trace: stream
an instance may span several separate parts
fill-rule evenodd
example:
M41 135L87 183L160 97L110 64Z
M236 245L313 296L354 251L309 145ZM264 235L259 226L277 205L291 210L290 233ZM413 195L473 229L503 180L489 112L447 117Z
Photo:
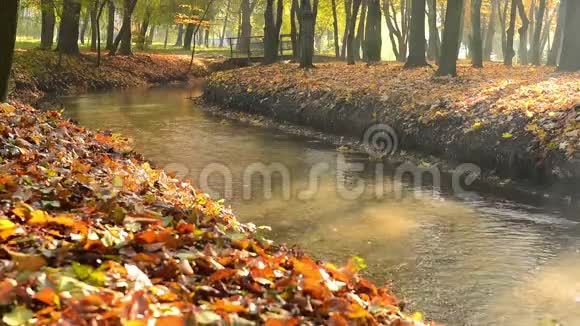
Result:
M316 139L285 134L276 130L254 127L212 116L188 99L191 89L172 87L110 92L63 98L65 115L90 128L108 129L133 139L135 150L159 166L193 182L196 186L231 205L241 221L271 226L267 236L279 243L299 246L318 259L344 264L352 256L363 257L367 265L364 274L379 285L387 283L412 311L420 311L429 319L452 325L536 325L554 318L566 325L580 325L580 215L567 209L540 202L515 202L494 194L479 192L455 193L444 187L420 186L399 178L388 168L370 160L366 154L340 152L333 146ZM271 186L255 172L265 166L275 168ZM353 194L360 185L364 186L362 193Z

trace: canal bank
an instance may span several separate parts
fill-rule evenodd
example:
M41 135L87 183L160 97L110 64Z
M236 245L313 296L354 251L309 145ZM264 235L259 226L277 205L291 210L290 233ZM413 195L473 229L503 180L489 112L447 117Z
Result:
M482 71L461 64L459 78L434 78L431 68L404 70L399 64L389 63L367 66L351 66L341 63L319 64L316 69L305 71L292 64L281 64L251 67L215 73L209 77L204 96L206 100L237 111L259 114L281 121L312 127L325 132L362 139L369 127L379 124L391 127L397 136L397 149L415 151L422 154L435 156L457 164L472 163L483 169L483 177L494 183L516 180L564 194L575 192L574 186L580 178L580 161L576 154L579 137L576 120L580 118L579 94L580 74L558 74L547 68L506 68L493 63Z
M110 56L103 53L100 66L97 66L97 57L95 53L87 52L77 56L60 55L55 51L33 50L16 51L11 75L12 85L9 91L9 98L33 105L50 106L54 97L65 95L73 95L92 92L170 84L171 83L185 83L193 79L205 77L209 74L208 65L212 65L212 60L204 60L196 59L191 70L189 70L189 58L185 56L173 55L147 54L137 53L131 56Z

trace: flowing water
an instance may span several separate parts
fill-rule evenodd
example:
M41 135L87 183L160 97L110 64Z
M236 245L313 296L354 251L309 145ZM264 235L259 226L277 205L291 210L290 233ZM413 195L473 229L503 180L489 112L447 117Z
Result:
M415 185L395 177L395 173L368 160L367 155L342 153L332 146L313 139L284 134L278 131L248 126L209 115L189 100L190 90L178 88L160 88L88 95L63 99L66 114L87 127L113 130L133 139L136 150L156 164L191 180L205 191L226 198L226 203L231 204L241 220L272 227L269 238L292 245L296 244L319 259L343 263L351 256L362 256L367 263L366 275L381 285L392 280L392 288L412 309L423 312L428 318L452 325L535 325L555 317L565 325L580 325L580 227L578 214L540 203L527 204L515 202L493 195L474 192L455 193L449 189ZM252 169L271 163L282 173L274 174L271 188ZM362 184L365 191L360 195L352 195ZM262 191L271 189L271 198Z

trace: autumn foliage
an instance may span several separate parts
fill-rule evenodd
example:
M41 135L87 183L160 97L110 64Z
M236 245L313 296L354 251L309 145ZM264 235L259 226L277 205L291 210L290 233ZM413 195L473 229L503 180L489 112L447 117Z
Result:
M199 77L207 74L207 70L203 64L197 60L193 70L188 72L188 58L177 55L137 54L130 56L105 56L100 67L96 67L96 55L92 53L83 53L80 57L68 56L59 57L55 52L33 50L16 52L14 65L12 69L12 78L15 83L11 97L30 103L40 100L48 94L68 95L81 92L124 88L179 81L186 81L190 76Z
M580 73L557 73L550 67L517 67L509 68L497 63L488 63L484 69L473 68L467 63L458 64L458 78L435 77L430 67L405 71L400 63L387 62L376 65L364 66L350 66L343 63L326 63L316 65L319 69L305 71L292 64L281 64L254 67L216 73L210 77L209 85L223 85L231 93L248 93L266 100L275 97L286 96L305 106L323 107L330 111L346 103L355 107L366 108L372 100L375 119L387 121L402 133L421 133L421 129L430 126L440 127L440 133L449 136L447 142L458 142L463 135L482 135L494 141L486 146L502 145L520 139L541 156L550 150L570 159L578 152L580 122Z
M29 107L1 104L0 109L0 151L2 162L0 169L0 307L4 324L15 325L26 323L76 325L177 325L229 323L243 325L257 323L269 325L328 324L332 325L363 324L412 325L416 323L402 315L396 299L384 288L378 288L357 273L362 265L361 259L353 259L344 267L318 262L297 250L275 245L263 237L261 229L251 224L240 224L229 209L192 186L154 168L131 150L131 144L119 135L106 132L93 133L61 117L58 112L39 112Z

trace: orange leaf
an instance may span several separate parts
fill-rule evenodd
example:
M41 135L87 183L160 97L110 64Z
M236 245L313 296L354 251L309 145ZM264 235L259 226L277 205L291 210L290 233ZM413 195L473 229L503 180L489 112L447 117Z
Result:
M184 320L181 317L177 316L162 316L157 319L155 323L155 326L184 326L185 324Z
M328 323L329 326L348 326L348 323L346 319L339 313L331 313Z
M217 311L219 310L224 311L229 313L232 312L237 313L246 311L246 308L239 304L224 300L218 300L213 306L213 308Z
M209 282L214 283L220 281L224 279L233 277L237 272L236 270L227 268L225 269L221 269L213 273L210 277Z
M53 289L49 288L43 288L42 290L35 294L33 298L51 306L56 304L57 300L57 295Z
M5 279L1 281L0 282L0 305L7 305L11 303L13 298L16 294L14 291L15 286L16 287L17 283L15 280L11 279Z

